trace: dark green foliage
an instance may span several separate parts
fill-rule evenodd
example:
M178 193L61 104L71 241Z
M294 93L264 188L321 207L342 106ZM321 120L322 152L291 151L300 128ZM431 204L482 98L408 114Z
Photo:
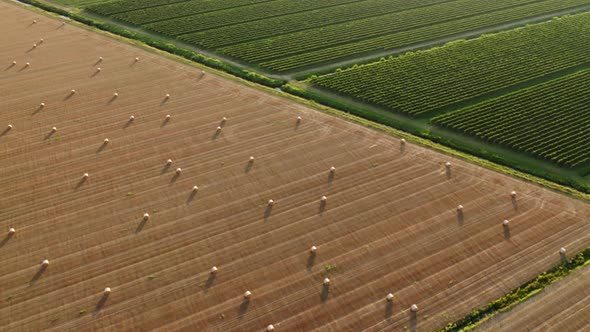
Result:
M478 39L469 41L456 41L443 47L408 54L389 60L381 61L313 79L312 83L341 94L353 96L357 99L411 115L420 115L450 107L455 104L486 94L585 63L590 62L590 38L580 37L590 35L590 14L582 14L574 16L556 19L550 22L497 34L484 36Z
M498 144L568 167L573 167L586 163L590 160L590 114L587 109L590 102L590 70L585 70L494 99L489 100L461 110L441 115L433 119L434 123Z

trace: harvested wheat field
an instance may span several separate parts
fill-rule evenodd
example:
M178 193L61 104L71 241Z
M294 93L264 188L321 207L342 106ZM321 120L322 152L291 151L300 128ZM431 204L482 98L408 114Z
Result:
M319 112L303 106L79 28L40 15L6 2L0 2L0 62L0 155L0 329L4 331L98 331L102 330L211 331L263 331L272 324L275 331L331 331L428 330L440 328L559 263L561 246L573 255L590 244L590 209L584 203L472 165Z
M544 290L541 294L537 295L523 304L508 312L499 315L482 325L481 331L493 332L500 331L548 331L563 332L586 331L590 330L590 265Z

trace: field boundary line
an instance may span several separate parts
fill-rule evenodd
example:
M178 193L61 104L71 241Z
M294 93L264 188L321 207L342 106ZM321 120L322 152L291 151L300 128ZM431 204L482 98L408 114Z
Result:
M79 22L75 18L69 19L70 23L82 28L137 47L198 69L205 69L222 77L290 100L322 112L387 134L394 137L402 138L426 148L467 161L478 166L552 190L590 203L590 195L574 188L514 169L477 156L462 152L456 149L404 131L375 122L336 108L324 105L316 101L302 97L292 93L250 81L229 73L183 57L151 46L144 42L126 37ZM36 1L32 1L30 4L9 0L5 0L49 17L64 17L58 13L38 7Z

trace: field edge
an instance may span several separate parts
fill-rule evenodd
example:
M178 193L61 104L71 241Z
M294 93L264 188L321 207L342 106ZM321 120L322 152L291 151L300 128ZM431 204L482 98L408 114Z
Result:
M509 311L517 306L517 305L526 301L538 294L547 287L565 278L573 272L582 268L590 264L590 247L588 247L581 252L557 266L541 274L512 291L480 308L473 309L471 313L462 319L448 325L438 332L470 331L476 328L491 318L500 313Z
M429 133L416 130L408 132L368 119L353 113L363 113L354 108L344 107L322 96L320 100L314 95L300 88L285 82L281 82L256 73L241 69L242 72L235 72L236 68L229 66L218 59L208 58L202 55L170 45L157 42L149 43L141 39L134 39L135 34L125 30L92 20L46 3L35 0L8 1L9 2L48 16L66 18L77 26L135 46L196 68L209 70L218 75L251 87L271 93L278 96L292 100L327 114L374 129L392 136L405 139L411 142L438 152L468 161L478 166L541 186L581 200L590 202L590 194L569 186L490 160L472 153L463 152L450 143L446 145L434 141ZM204 63L193 57L188 57L182 52L187 52L212 61L212 63ZM219 68L219 63L231 68ZM215 62L218 66L210 66ZM251 76L256 76L257 80Z

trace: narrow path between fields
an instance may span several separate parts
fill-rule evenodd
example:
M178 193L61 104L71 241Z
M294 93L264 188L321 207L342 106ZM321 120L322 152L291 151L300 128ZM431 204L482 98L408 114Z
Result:
M392 49L372 53L362 56L318 66L292 72L282 75L283 77L292 79L296 77L307 76L314 73L321 72L333 71L338 68L350 66L355 64L372 62L378 60L379 57L394 55L420 49L427 49L435 46L439 46L451 41L459 39L472 39L478 37L483 34L508 30L534 23L538 23L552 18L558 16L583 12L590 10L590 5L576 7L558 11L497 25L482 28L448 36L420 43Z
M217 58L233 66L246 69L255 72L277 79L292 80L299 79L314 73L328 73L338 68L350 66L361 63L367 63L378 60L380 57L394 55L420 49L427 49L435 46L439 46L451 41L459 39L470 39L475 38L483 34L497 32L511 29L533 23L537 23L558 16L583 12L590 10L590 5L585 5L531 17L507 23L482 28L431 40L420 43L382 51L369 53L364 56L358 56L327 64L310 67L302 70L298 70L281 74L272 74L259 69L254 68L249 64L218 54L211 50L207 50L181 41L172 37L164 36L147 30L139 26L136 26L122 22L103 16L84 11L81 9L60 5L48 0L42 2L44 2L72 12L79 12L90 18L127 29L127 30L144 35L150 38L175 45L204 55L208 57Z

